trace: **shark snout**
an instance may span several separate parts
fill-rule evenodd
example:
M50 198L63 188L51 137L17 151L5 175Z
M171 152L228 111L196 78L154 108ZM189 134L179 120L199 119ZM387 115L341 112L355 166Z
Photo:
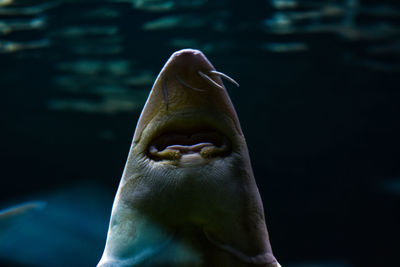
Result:
M197 57L197 58L202 57L200 58L205 58L204 54L200 51L199 50L187 48L188 49L183 49L175 52L172 54L172 58L176 58L181 57L179 58L193 59Z
M241 133L237 116L221 78L225 78L236 83L233 79L222 73L217 71L201 51L193 49L184 49L173 53L159 74L154 84L146 104L139 120L135 135L135 143L140 138L140 134L145 127L151 122L158 123L162 129L171 122L181 125L196 124L195 128L202 128L199 121L210 121L214 124L217 116L223 115L230 118L233 122L236 129ZM186 122L180 116L187 116L184 114L196 114L196 116L191 116L190 122ZM159 131L158 127L155 131Z
M214 70L213 66L201 51L193 49L184 49L176 52L172 54L172 55L166 64L166 66L170 66L174 65L174 68L176 68L176 71L181 71L183 72L201 70Z
M211 64L201 51L193 49L184 49L174 53L167 62L158 77L153 89L154 91L158 91L164 102L167 109L173 110L185 108L202 108L206 107L214 109L222 105L220 104L226 102L229 98L221 78L221 73L215 70L214 66Z

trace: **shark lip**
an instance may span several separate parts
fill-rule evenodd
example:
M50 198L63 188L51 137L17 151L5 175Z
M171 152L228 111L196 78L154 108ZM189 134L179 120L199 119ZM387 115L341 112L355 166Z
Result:
M229 139L215 130L209 129L198 129L187 129L167 131L153 139L149 144L147 151L148 157L156 161L165 160L179 160L182 156L192 154L197 154L206 159L228 156L231 152L231 143Z

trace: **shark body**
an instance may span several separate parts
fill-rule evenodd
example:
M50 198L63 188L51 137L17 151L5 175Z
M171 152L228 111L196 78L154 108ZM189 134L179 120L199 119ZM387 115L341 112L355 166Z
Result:
M127 161L114 202L105 249L98 267L122 266L255 266L276 267L280 266L273 255L265 222L263 207L251 166L247 146L235 110L221 80L224 75L218 72L200 51L191 49L184 49L173 54L157 77L138 122Z

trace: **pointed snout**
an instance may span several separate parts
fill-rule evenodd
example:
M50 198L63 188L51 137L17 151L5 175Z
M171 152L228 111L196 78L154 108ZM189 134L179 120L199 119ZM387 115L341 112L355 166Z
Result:
M189 73L193 72L197 73L197 71L202 71L207 72L214 69L213 65L212 65L201 51L193 49L184 49L173 53L169 60L167 62L165 66L168 69L173 68L178 71L182 73Z
M140 134L149 122L156 118L161 118L168 114L170 118L174 113L193 112L199 113L204 112L218 114L224 114L231 118L237 128L241 132L238 119L235 111L230 99L219 75L214 74L215 69L202 52L194 49L183 49L172 54L157 77L145 106L139 119L134 138L136 143L140 138Z

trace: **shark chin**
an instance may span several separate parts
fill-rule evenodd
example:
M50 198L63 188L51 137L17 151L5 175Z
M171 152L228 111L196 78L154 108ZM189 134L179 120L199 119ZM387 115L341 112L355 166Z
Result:
M138 121L130 151L113 205L105 249L98 267L117 266L259 266L276 267L280 266L272 252L266 225L262 201L254 177L246 143L237 115L221 79L222 78L237 84L233 79L215 69L201 51L190 49L185 49L176 52L171 56L159 74L155 82Z

